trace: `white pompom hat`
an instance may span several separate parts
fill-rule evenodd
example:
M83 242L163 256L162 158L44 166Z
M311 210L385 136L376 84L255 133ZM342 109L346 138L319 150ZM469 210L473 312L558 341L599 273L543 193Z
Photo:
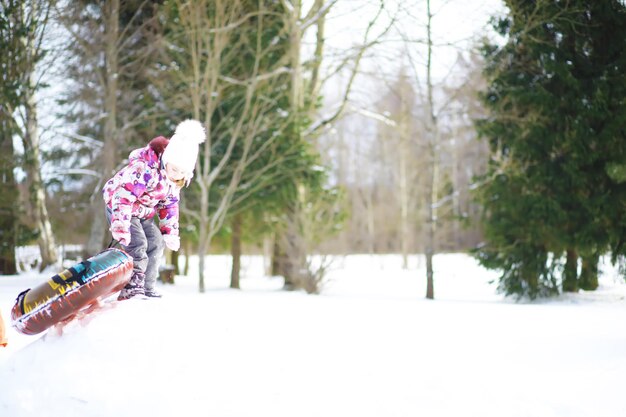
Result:
M200 144L204 142L206 137L204 127L199 121L190 119L182 122L177 125L174 135L170 138L169 143L163 152L162 159L163 163L173 165L185 173L185 179L190 179L193 175L197 159Z

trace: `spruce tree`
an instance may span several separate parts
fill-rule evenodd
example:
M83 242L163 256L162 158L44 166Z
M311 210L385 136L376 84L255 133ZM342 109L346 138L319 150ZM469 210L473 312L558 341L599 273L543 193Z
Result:
M507 1L509 15L495 22L495 29L508 40L504 46L484 45L489 86L483 97L490 114L487 118L478 122L478 131L491 146L491 161L478 195L484 207L485 245L477 251L478 258L484 266L501 270L500 287L505 293L532 296L557 293L559 281L564 291L576 291L580 286L593 290L597 285L598 257L618 242L624 231L623 209L626 199L624 186L610 177L608 167L621 163L626 153L626 53L626 8L619 1L534 1ZM582 257L583 277L578 277L578 262Z

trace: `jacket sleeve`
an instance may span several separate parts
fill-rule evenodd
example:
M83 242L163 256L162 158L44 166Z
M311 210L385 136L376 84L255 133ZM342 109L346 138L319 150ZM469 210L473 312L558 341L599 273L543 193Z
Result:
M179 190L175 189L172 193L168 194L166 198L158 203L157 207L156 207L159 219L159 229L163 235L179 236Z
M125 230L130 230L130 226L132 214L132 207L139 197L144 194L147 187L146 183L148 179L145 174L148 168L144 162L136 160L132 162L118 175L121 175L117 182L119 184L114 193L111 200L112 213L111 220L111 228L117 227L121 227Z

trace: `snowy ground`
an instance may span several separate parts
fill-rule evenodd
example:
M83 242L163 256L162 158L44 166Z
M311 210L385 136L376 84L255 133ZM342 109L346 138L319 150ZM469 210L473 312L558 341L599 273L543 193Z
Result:
M165 297L157 300L131 300L94 316L88 324L70 323L62 335L24 336L9 329L9 347L0 350L0 417L134 416L288 417L501 416L567 416L622 417L626 415L623 387L626 368L626 286L615 271L608 271L598 292L577 294L550 301L522 303L502 299L487 282L494 276L463 255L442 255L435 258L436 301L425 301L424 264L413 258L410 270L403 271L398 256L352 256L338 260L324 295L314 296L280 291L281 279L263 277L261 257L245 258L242 291L228 290L229 257L209 257L207 293L197 294L197 278L177 277L177 285L159 286ZM0 307L6 321L15 297L20 291L48 279L50 274L26 274L14 277L0 277Z

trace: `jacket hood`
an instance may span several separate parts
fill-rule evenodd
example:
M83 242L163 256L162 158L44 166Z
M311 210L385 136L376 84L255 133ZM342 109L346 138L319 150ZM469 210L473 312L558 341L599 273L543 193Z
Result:
M145 163L152 168L159 168L159 164L160 156L167 145L167 139L163 137L159 137L154 139L146 146L142 148L137 149L131 152L129 156L129 162L140 161Z

